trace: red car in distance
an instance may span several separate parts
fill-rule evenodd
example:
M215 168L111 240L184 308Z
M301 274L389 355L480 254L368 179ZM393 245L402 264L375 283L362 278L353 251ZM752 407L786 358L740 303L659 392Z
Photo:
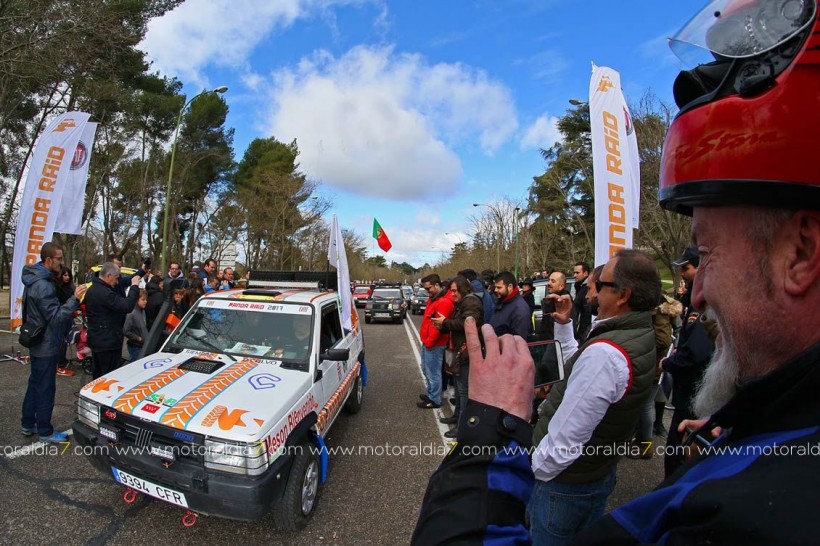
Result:
M365 307L367 301L370 297L372 293L372 285L356 285L353 290L353 296L356 307Z

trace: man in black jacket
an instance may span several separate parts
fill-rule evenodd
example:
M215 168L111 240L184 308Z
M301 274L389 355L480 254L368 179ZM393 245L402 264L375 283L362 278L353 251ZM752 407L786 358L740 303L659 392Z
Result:
M586 338L590 328L592 314L586 299L588 288L588 281L590 273L590 264L580 261L575 264L573 271L573 276L575 281L573 285L575 293L573 304L573 322L575 330L575 340L581 341Z
M691 305L692 286L700 263L697 247L689 247L673 265L680 268L680 273L687 289L680 300L684 307L683 320L676 349L671 355L661 361L661 367L673 377L672 403L675 408L672 418L667 439L667 448L664 454L664 463L665 477L671 476L684 461L681 450L677 449L681 444L683 436L677 429L682 420L695 418L691 405L698 384L701 380L714 351L714 343L708 334L703 321L704 316Z
M535 309L534 286L532 279L525 279L518 284L521 290L522 297L529 307L531 315Z
M84 299L88 323L88 344L92 351L93 364L92 377L95 379L119 367L122 360L123 330L126 315L132 311L138 299L140 277L136 275L131 278L131 288L127 297L120 296L118 289L120 268L111 261L102 265L99 276L92 279L92 285L88 290Z
M550 293L559 296L568 295L569 293L566 289L566 276L560 272L556 271L549 274L547 288L547 297L543 298L541 303L542 313L542 317L538 334L540 340L553 340L555 335L554 333L555 323L552 313L554 311L553 300L549 298Z

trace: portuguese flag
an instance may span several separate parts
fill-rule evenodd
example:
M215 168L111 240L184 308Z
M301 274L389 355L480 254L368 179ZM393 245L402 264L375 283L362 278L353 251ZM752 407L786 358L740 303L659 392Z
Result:
M374 217L373 228L373 236L376 240L380 248L385 252L389 251L392 247L392 244L389 239L387 235L377 220Z

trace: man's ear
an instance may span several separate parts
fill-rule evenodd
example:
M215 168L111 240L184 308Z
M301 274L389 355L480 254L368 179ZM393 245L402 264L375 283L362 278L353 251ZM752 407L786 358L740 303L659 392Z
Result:
M820 212L816 211L801 210L796 212L787 225L786 244L788 244L784 287L789 295L796 296L803 295L820 281Z
M623 306L627 305L631 297L632 292L631 288L621 288L621 294L616 303L619 306Z

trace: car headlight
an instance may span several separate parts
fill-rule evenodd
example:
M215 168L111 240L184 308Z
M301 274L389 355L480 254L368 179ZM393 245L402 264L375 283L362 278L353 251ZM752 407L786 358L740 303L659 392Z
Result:
M388 304L388 309L391 310L395 309L395 305L393 303L389 303L391 304Z
M100 405L92 401L80 396L77 403L78 415L79 420L91 427L98 430L100 419Z
M233 473L253 476L261 474L268 468L270 462L265 443L261 441L252 443L228 442L206 439L205 446L204 466L210 469Z

